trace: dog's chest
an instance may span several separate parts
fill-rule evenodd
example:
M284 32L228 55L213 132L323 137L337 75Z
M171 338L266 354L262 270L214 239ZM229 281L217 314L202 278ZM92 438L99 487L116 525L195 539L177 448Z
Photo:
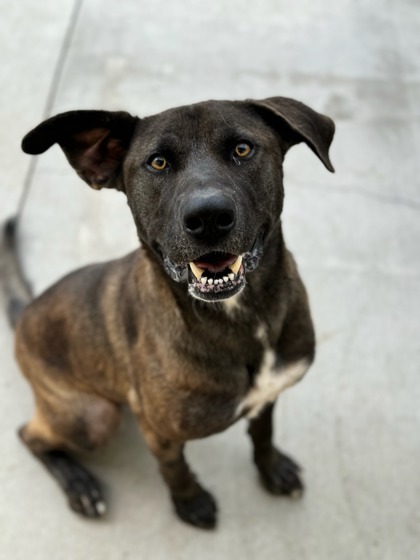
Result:
M250 376L251 363L241 363L240 369L248 373L231 372L225 371L225 376L243 380L237 387L239 391L234 397L231 393L228 400L208 393L206 406L197 407L202 410L206 409L210 413L207 421L221 421L226 422L229 417L228 425L243 416L251 419L257 417L266 405L275 401L279 394L299 381L305 374L309 366L308 360L304 359L289 363L284 363L268 342L267 330L265 326L259 326L252 338L259 348L259 358L254 373ZM249 383L243 383L246 375ZM247 342L251 347L251 339Z
M251 419L257 417L264 407L270 402L274 402L280 393L300 380L307 371L309 364L307 360L302 360L280 367L276 363L276 353L271 349L266 347L260 367L252 386L239 404L236 411L237 416L244 415Z
M184 352L177 352L182 359L173 363L170 377L160 378L158 391L153 383L154 391L146 395L147 387L143 386L144 402L148 404L148 414L152 410L156 421L168 436L187 440L201 438L222 431L241 417L255 418L269 402L273 402L282 391L297 382L304 374L308 367L308 362L304 360L280 367L275 352L267 342L266 331L262 329L252 330L244 336L236 335L238 339L234 345L219 340L218 353L207 353L197 362ZM178 379L195 379L194 386L189 384L188 389ZM167 403L163 408L160 403Z

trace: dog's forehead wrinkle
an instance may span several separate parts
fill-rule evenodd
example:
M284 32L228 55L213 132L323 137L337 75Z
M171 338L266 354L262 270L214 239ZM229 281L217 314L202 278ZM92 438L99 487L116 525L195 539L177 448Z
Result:
M245 139L249 136L255 135L255 128L251 126L251 123L247 123L243 118L239 118L239 115L233 119L228 120L225 114L218 108L217 113L219 118L217 120L219 125L213 128L214 133L221 131L223 134L225 136L238 139ZM220 125L220 119L224 123Z
M220 109L219 107L217 110L217 113L221 119L225 122L225 124L229 127L231 126L231 122L230 124L227 119Z

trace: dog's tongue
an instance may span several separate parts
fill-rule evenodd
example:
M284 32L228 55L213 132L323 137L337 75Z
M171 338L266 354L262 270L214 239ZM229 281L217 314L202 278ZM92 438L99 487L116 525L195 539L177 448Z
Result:
M227 254L218 254L216 253L203 256L203 257L193 262L199 268L210 272L215 273L221 272L235 263L238 259L237 255Z

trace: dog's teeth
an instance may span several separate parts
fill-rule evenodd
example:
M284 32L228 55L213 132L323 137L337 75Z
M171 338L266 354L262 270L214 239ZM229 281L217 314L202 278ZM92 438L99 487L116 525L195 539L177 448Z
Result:
M201 282L204 286L206 284L208 279L206 278L208 277L201 277Z
M215 279L214 282L215 285L217 285L221 282L220 281L219 279Z
M197 279L200 279L204 272L205 271L197 267L194 263L195 262L190 262L189 265L193 273Z
M224 275L223 280L226 284L229 280L230 279L226 276L225 277Z
M242 256L239 256L235 262L229 267L232 272L236 275L238 272L241 266L242 262Z
M211 278L208 279L208 284L211 285L212 285L214 280Z
M235 276L235 274L234 273L230 273L229 272L228 277L232 282L234 280Z

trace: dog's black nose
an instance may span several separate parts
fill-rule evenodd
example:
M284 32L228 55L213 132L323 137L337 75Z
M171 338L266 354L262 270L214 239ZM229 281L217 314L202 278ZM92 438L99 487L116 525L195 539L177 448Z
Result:
M231 231L234 226L236 218L235 206L232 200L219 192L212 192L210 193L201 193L191 197L187 201L183 209L182 218L185 231L192 236L199 240L211 241L225 236Z

